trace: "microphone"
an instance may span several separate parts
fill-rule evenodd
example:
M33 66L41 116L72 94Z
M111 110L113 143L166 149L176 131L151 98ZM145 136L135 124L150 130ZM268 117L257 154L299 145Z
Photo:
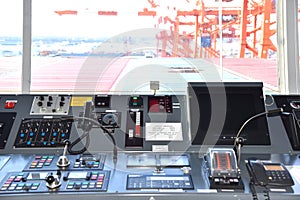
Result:
M243 146L244 142L244 138L240 137L240 135L243 130L248 123L257 118L261 116L267 115L265 116L270 117L276 116L283 113L283 108L278 108L276 109L270 110L260 113L257 114L251 117L244 122L238 131L234 141L234 150L236 153L238 165L240 164L240 160L241 148Z
M93 125L89 119L93 119L95 118L93 113L94 107L93 102L91 101L86 101L84 108L84 112L80 114L82 114L82 121L81 119L78 123L78 127L83 129L85 131L90 131Z

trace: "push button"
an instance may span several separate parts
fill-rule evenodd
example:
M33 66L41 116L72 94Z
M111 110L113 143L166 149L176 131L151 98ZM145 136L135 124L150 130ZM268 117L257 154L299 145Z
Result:
M18 102L15 100L7 100L5 103L5 109L14 109L15 108L15 104Z

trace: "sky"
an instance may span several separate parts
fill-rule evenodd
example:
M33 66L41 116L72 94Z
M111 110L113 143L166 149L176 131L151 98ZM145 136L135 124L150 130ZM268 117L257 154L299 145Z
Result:
M137 13L145 8L153 10L148 0L32 0L32 30L33 36L64 36L103 37L108 37L132 30L146 28L154 28L158 21L159 16L169 16L174 20L176 13L176 9L191 10L196 9L196 0L153 0L154 3L158 5L155 9L157 12L157 17L148 16L138 17ZM22 8L23 4L23 0L2 0L0 3L0 26L1 28L0 35L21 35L23 23ZM96 12L100 10L103 11L117 11L119 16L98 16ZM54 12L61 10L74 10L78 11L78 15L64 15L60 16ZM204 0L206 5L215 6L220 5L212 0ZM170 25L160 24L160 28L169 29ZM241 2L241 0L233 0L236 2Z

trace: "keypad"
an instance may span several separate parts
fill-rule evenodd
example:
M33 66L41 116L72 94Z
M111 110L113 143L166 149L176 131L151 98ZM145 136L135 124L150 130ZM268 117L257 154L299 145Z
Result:
M76 158L74 163L73 166L74 170L85 169L92 169L90 170L99 169L103 169L105 160L105 155L99 154L95 154L97 155L81 155Z
M280 181L284 182L289 179L289 175L287 171L271 170L267 171L266 172L267 176L270 181L272 181L276 182Z
M27 183L22 181L27 181L23 178L26 178L26 174L24 173L20 173L16 175L13 175L9 176L6 180L2 185L0 190L3 191L18 191L27 190L25 191L32 190L38 190L40 183L38 182L33 182Z
M37 155L39 156L35 156L35 158L31 163L30 167L29 167L30 169L43 168L45 166L50 166L53 161L54 157L55 156L41 156Z
M91 172L90 179L90 181L81 181L83 182L77 181L72 181L68 182L67 186L66 187L67 190L76 189L76 190L85 189L102 189L104 181L105 175L104 173L100 172Z
M99 168L100 164L100 161L88 161L86 162L76 161L74 165L74 168Z

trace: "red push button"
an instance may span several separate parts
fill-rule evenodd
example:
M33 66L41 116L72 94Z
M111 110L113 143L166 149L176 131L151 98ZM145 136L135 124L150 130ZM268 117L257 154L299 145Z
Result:
M13 109L14 108L16 103L18 102L14 100L7 100L5 104L5 109Z

